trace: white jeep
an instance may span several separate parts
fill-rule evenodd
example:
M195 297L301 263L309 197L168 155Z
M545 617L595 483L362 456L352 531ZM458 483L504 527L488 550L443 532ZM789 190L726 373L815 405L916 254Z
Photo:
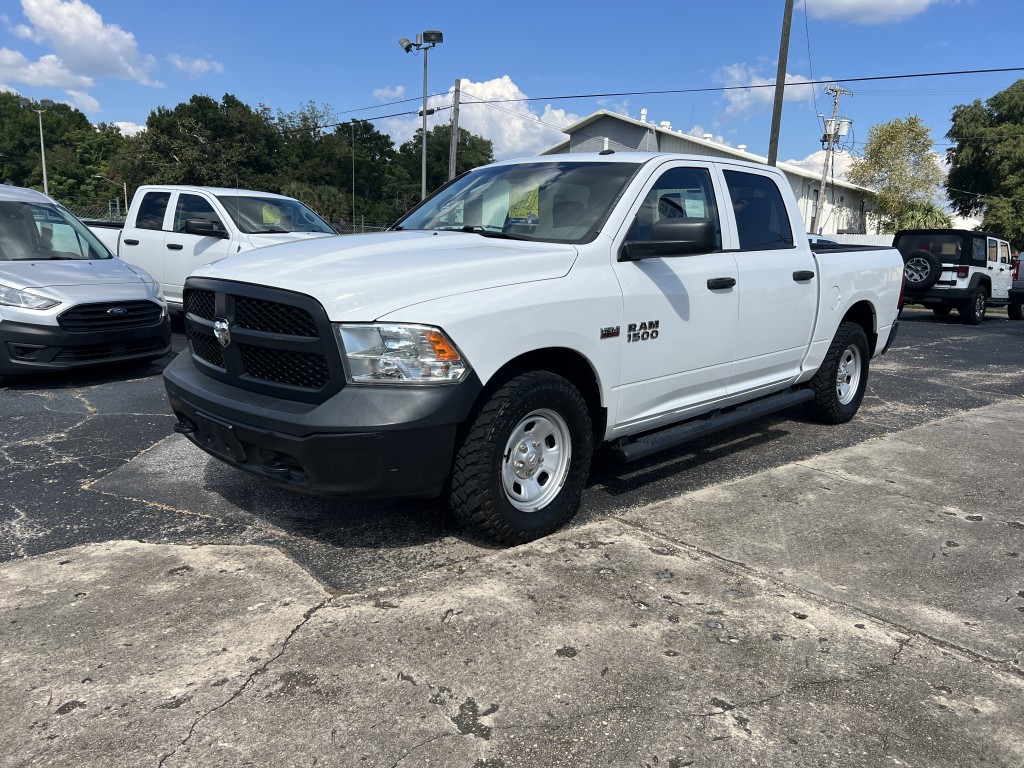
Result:
M947 316L954 308L958 310L961 321L968 324L978 324L983 321L988 305L1007 305L1012 281L1011 249L1008 242L989 233L950 229L918 229L897 231L893 243L904 259L905 297L903 302L930 307L937 316Z

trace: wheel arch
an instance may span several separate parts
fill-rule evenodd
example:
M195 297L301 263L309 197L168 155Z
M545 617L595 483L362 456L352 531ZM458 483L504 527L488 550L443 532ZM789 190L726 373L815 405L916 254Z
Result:
M574 349L559 347L553 347L529 351L510 360L497 370L485 385L477 402L485 402L494 390L519 373L536 370L548 371L563 377L573 384L583 397L589 408L596 442L602 442L607 420L607 410L603 402L599 378L591 361Z
M873 305L865 299L856 303L848 309L841 322L853 322L859 324L863 329L868 339L871 357L875 355L878 338L877 327L877 313Z

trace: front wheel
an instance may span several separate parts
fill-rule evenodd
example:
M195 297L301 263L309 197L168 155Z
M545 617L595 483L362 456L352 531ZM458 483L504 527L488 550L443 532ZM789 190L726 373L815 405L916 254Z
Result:
M466 429L456 452L447 500L448 509L469 528L486 537L507 544L522 544L556 530L577 512L589 469L594 444L588 406L579 392L567 379L549 372L532 371L511 378L486 401Z
M866 334L859 324L845 321L840 326L819 369L809 383L809 387L814 393L814 398L805 404L805 409L810 417L822 423L835 424L845 423L854 417L861 404L867 383L870 353Z

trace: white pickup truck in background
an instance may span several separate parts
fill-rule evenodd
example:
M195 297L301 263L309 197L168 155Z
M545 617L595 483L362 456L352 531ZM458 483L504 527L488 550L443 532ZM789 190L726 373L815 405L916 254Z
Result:
M222 259L226 256L275 244L336 234L334 230L314 212L295 199L270 193L247 190L173 185L146 185L138 188L129 207L125 224L88 221L88 226L111 251L126 262L142 267L158 281L171 308L180 310L182 305L182 288L186 276L197 267Z
M200 268L186 281L184 298L189 347L164 370L165 381L178 432L225 462L297 490L317 494L357 496L442 496L449 510L475 532L506 543L521 543L555 530L577 511L595 447L603 443L625 462L767 413L803 403L810 418L835 425L852 419L865 395L870 359L886 351L896 333L903 281L903 259L893 248L809 244L789 183L777 168L705 157L608 152L528 158L477 168L437 191L388 232L276 246Z

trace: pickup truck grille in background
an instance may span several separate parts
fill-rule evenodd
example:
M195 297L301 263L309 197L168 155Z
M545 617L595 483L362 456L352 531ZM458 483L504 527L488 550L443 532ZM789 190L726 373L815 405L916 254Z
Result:
M194 277L187 282L183 298L185 321L191 356L197 367L208 375L242 388L289 399L319 403L344 386L344 375L339 348L323 308L310 296L259 286ZM224 346L214 332L215 323L226 323L231 341Z
M123 330L151 326L160 322L163 310L156 302L144 301L111 302L77 305L60 314L57 318L58 324L63 330L71 332L86 332Z

